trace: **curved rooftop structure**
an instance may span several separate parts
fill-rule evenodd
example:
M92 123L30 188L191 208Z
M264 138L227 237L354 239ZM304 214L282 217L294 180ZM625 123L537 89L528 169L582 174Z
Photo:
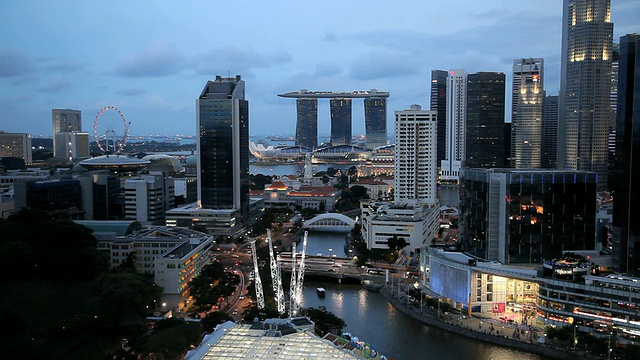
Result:
M109 170L117 172L133 172L138 171L150 164L150 161L126 156L124 155L111 154L91 158L80 162L79 164L83 167L89 170Z
M329 91L310 91L306 89L301 89L300 91L278 94L279 97L292 98L389 98L389 92L384 92L373 89L366 91L337 92Z

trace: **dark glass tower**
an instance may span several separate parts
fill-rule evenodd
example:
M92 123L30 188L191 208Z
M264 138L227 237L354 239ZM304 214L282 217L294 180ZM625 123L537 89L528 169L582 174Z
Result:
M466 160L463 166L474 168L484 168L501 167L504 163L504 122L505 100L505 74L493 72L480 72L467 75L467 112L466 147Z
M249 125L248 102L245 98L245 84L239 75L234 78L224 78L218 75L214 81L208 81L200 96L196 101L198 135L197 142L199 157L198 185L199 201L202 207L208 209L229 209L238 210L241 216L239 220L244 224L248 221L249 198Z
M364 98L365 115L366 146L371 149L381 146L387 145L386 117L387 103L387 98L370 97L372 98Z
M311 149L315 149L318 143L317 139L318 129L318 102L317 98L299 98L296 100L297 110L296 137L296 145Z
M440 167L441 161L445 159L446 149L446 88L448 71L444 70L432 70L431 75L430 110L437 112L437 163Z
M541 166L542 168L555 169L557 161L557 143L558 121L558 95L553 96L546 96L543 101L542 132L542 159Z
M350 145L352 137L352 100L349 98L332 98L330 101L331 123L331 145Z
M613 266L620 272L636 276L640 276L640 223L638 219L640 212L638 207L640 203L640 57L640 34L630 34L620 38L620 47L617 109L615 167L613 171L614 182L613 233Z

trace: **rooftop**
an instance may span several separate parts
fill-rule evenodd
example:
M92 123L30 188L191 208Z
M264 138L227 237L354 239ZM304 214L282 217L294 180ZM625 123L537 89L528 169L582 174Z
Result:
M292 98L389 98L389 93L380 91L374 89L367 91L336 92L330 91L310 91L306 89L301 89L300 91L278 94L279 97Z

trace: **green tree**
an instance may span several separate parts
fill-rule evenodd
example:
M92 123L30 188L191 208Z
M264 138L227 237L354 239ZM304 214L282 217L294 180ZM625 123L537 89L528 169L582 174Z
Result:
M314 331L318 336L322 337L328 333L341 334L346 324L343 319L340 318L328 310L323 306L316 308L308 308L303 310L302 313L309 317L315 323L315 327Z
M205 332L212 332L216 326L227 321L235 321L232 317L227 314L223 312L211 312L206 315L202 320L201 318L201 324Z
M407 246L408 245L405 239L404 238L400 238L396 235L394 235L390 238L388 238L388 247L390 251L396 251L401 249Z

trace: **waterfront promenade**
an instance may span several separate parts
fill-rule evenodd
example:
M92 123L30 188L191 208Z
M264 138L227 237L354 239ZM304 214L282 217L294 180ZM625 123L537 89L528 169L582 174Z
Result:
M488 319L473 317L469 318L455 314L437 314L433 308L407 305L406 297L398 295L398 292L391 293L389 287L385 287L380 291L395 308L406 315L427 325L477 340L505 347L524 351L556 359L580 359L591 358L596 359L601 357L594 354L581 351L574 352L570 349L554 346L551 342L543 344L538 343L535 330L519 329L511 324L502 324L495 323Z

